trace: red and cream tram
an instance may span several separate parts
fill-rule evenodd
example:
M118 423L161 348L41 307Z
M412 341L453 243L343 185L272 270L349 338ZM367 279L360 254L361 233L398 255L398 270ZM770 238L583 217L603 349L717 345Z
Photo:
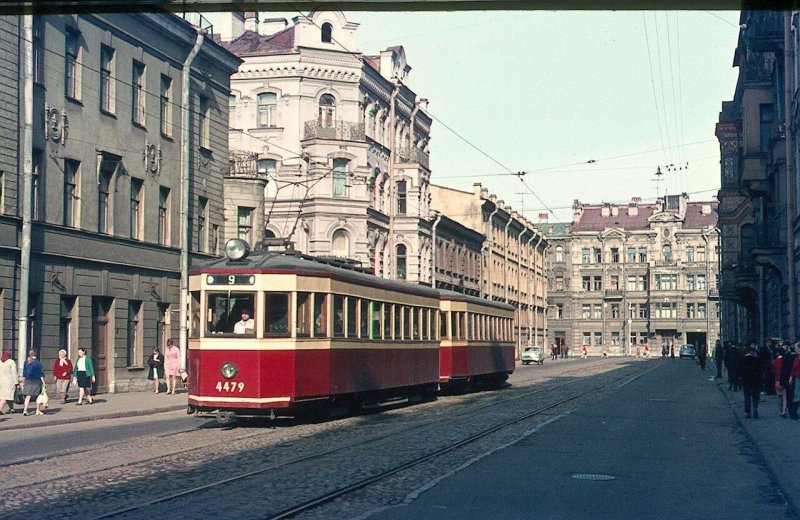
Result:
M506 378L513 369L513 346L504 334L511 329L512 307L450 293L442 300L441 292L424 286L384 279L358 270L343 268L292 252L262 252L250 254L244 241L233 239L226 246L226 257L193 269L189 275L190 315L188 362L190 377L189 412L227 422L235 417L293 415L308 410L344 413L354 408L369 408L433 395L441 382L460 381L473 376ZM440 328L447 351L440 347ZM445 312L446 320L441 319L440 309Z

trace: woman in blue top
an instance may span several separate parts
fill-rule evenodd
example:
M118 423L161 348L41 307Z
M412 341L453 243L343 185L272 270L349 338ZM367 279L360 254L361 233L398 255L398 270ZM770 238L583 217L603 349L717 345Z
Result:
M36 355L35 350L30 350L28 357L24 364L23 371L24 382L22 388L22 394L25 396L23 408L23 415L28 416L27 410L32 396L35 400L42 392L44 380L42 366ZM36 415L44 415L40 408L40 406L37 402L36 409Z

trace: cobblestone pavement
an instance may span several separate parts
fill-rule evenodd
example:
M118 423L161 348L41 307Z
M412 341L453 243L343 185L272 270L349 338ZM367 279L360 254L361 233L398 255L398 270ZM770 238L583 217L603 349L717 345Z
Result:
M545 371L529 367L516 371L512 386L500 391L446 397L414 406L316 424L264 423L237 428L209 428L172 435L167 443L147 436L99 447L91 452L7 467L0 488L6 498L1 507L6 517L35 512L42 517L85 517L87 510L98 516L130 507L145 505L148 499L205 486L256 469L261 473L119 515L130 518L176 513L198 519L209 513L208 504L214 503L216 512L224 509L226 517L261 518L348 483L360 480L404 460L412 460L429 451L457 440L525 410L531 410L575 391L576 387L592 388L606 381L642 371L648 364L625 360L607 360L591 362L568 362ZM350 517L402 499L414 488L453 469L486 448L484 443L501 444L544 422L564 408L527 421L426 464L422 464L366 491L309 516L331 518L331 511L344 511ZM81 493L75 494L75 481L81 481Z

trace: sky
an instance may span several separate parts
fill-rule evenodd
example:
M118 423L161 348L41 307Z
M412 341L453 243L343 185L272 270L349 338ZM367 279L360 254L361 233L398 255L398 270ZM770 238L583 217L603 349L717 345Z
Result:
M403 45L411 70L408 84L419 96L429 99L428 111L434 119L430 143L432 183L468 190L477 182L535 223L540 212L549 212L550 221L570 221L573 199L586 203L626 202L636 195L646 201L666 193L688 192L692 200L711 200L719 186L719 147L713 132L722 101L732 99L738 71L731 66L738 35L738 12L714 11L631 12L461 11L457 12L344 12L348 20L358 23L356 51L372 55L392 45ZM292 19L297 13L261 13L261 18L280 16ZM660 182L653 181L658 168L664 173ZM528 172L521 179L509 172Z

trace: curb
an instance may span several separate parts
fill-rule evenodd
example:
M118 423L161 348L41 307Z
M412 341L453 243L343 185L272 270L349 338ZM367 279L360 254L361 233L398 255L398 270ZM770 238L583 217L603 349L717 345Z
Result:
M140 416L183 410L186 410L186 404L146 409L101 413L83 416L60 419L55 419L39 423L32 421L24 423L5 426L0 424L0 431L5 431L21 429L39 428L58 425L69 424L109 419L122 418ZM21 413L17 414L13 415L22 415Z

